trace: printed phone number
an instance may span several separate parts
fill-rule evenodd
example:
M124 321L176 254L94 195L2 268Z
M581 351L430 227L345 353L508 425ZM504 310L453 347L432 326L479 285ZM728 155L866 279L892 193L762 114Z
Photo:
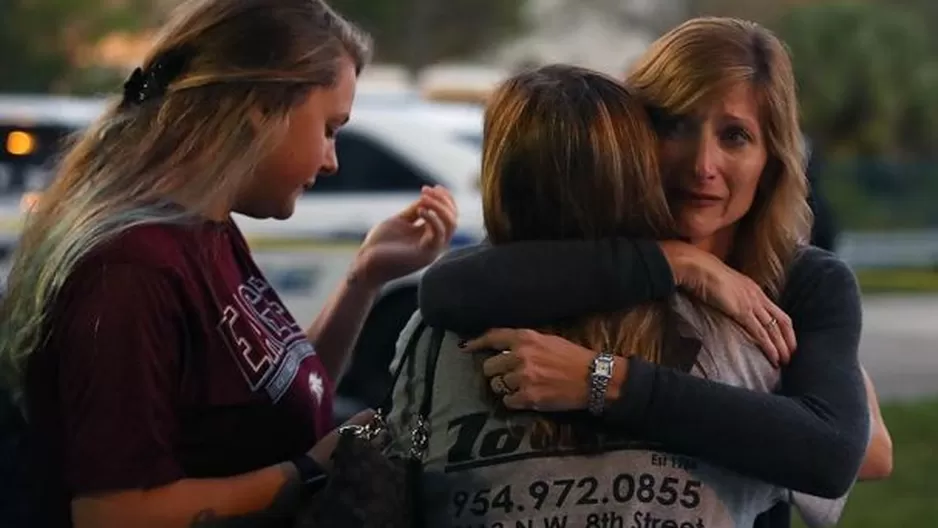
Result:
M645 473L640 475L620 474L603 490L598 479L594 477L586 477L578 479L559 479L551 481L538 480L526 486L506 485L496 489L489 488L470 491L457 491L451 496L456 518L464 515L483 516L497 512L509 513L534 510L539 511L545 508L561 508L577 506L592 506L611 503L618 504L637 502L644 504L656 503L665 506L679 505L687 509L696 509L701 503L700 490L703 484L697 480L684 480L674 477L660 477Z

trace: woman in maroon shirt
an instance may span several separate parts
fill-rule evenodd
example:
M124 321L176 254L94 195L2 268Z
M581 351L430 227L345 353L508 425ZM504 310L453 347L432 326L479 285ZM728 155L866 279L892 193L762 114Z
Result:
M260 272L230 214L235 212L258 218L289 218L297 197L320 176L336 171L334 133L348 120L357 77L369 57L369 39L319 0L198 0L183 4L142 66L126 82L124 93L71 149L36 212L28 219L10 277L1 335L3 371L24 399L28 419L34 526L79 527L270 525L288 521L298 502L325 476L335 437L329 435L333 386L379 287L387 281L425 266L448 244L455 226L455 205L445 189L425 189L417 202L371 230L342 285L307 330L296 322Z

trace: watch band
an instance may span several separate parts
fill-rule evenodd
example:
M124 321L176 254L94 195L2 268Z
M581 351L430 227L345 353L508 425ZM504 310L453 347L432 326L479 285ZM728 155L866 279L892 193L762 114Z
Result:
M600 352L592 361L590 372L590 388L588 402L588 411L595 416L601 416L605 408L607 389L613 374L614 364L615 357L607 352Z
M291 461L297 469L299 478L301 484L310 494L314 494L322 489L326 484L328 480L328 474L313 458L305 454L292 459Z

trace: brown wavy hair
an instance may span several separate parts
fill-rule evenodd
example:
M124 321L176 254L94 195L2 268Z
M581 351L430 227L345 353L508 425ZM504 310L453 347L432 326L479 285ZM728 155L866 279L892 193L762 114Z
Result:
M492 245L531 240L598 239L613 237L659 239L673 236L674 222L669 212L658 170L656 140L645 106L618 81L594 71L567 65L550 65L516 75L502 84L493 94L485 113L481 186L485 227ZM544 329L594 350L627 351L653 361L659 361L667 301L647 303L626 312L592 315Z
M651 107L652 111L675 116L690 114L739 83L750 83L757 95L763 132L767 140L768 160L750 211L742 218L728 263L754 280L776 299L783 287L785 274L799 246L807 243L813 218L807 200L808 187L805 172L805 147L800 127L795 82L790 57L784 45L773 33L756 23L732 18L703 17L689 20L660 37L633 66L626 80L627 85Z

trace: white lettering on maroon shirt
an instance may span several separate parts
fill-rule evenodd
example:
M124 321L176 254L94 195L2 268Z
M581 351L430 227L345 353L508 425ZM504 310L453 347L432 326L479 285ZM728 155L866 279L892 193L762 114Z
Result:
M278 401L288 389L296 376L301 362L306 358L316 354L313 347L300 327L279 301L267 282L261 278L253 276L237 287L233 302L224 306L218 328L251 390L256 391L263 388L274 402Z

